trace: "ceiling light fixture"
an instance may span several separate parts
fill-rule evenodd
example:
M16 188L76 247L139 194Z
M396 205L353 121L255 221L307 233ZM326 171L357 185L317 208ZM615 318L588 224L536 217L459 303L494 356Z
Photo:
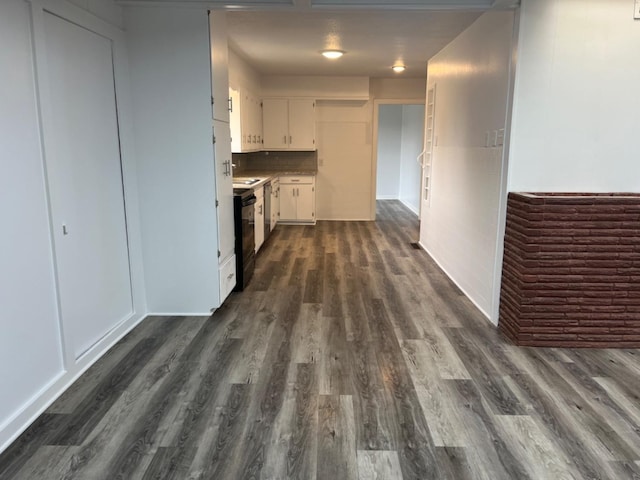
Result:
M405 71L406 67L403 65L394 65L392 68L393 71L397 73L401 73L401 72Z
M339 58L344 55L345 52L340 50L324 50L321 52L323 56L329 59L335 59Z

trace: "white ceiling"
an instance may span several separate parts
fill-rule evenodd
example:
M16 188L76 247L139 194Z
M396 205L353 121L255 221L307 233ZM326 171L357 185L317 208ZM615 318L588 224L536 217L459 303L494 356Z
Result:
M520 0L251 0L115 0L122 5L163 5L227 9L229 39L232 48L262 74L293 75L345 75L379 77L425 77L427 61L470 25L485 11L493 9L515 8ZM343 50L347 53L339 60L327 60L319 54L325 47ZM391 66L397 63L405 64L408 70L400 74L393 73Z
M301 75L360 75L374 77L425 77L428 60L478 18L479 12L390 11L351 11L332 12L314 11L227 12L230 45L262 74ZM337 60L327 60L319 54L323 48L334 48L346 51L343 57ZM403 74L396 74L390 69L395 62L405 64L408 68Z

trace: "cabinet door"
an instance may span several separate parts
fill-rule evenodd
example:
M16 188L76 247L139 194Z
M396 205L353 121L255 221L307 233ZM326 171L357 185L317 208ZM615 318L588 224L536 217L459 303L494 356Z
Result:
M259 196L256 203L254 207L255 229L255 252L257 253L264 241L264 198L261 196Z
M241 102L240 91L231 88L229 89L230 105L230 112L229 112L231 136L231 151L234 153L242 153L242 144L241 111L240 112Z
M289 141L288 112L288 103L287 99L264 99L262 108L263 112L263 137L264 143L263 148L266 150L288 149Z
M221 263L225 262L228 258L234 254L235 245L234 228L234 217L233 190L231 168L231 146L230 129L229 124L214 119L214 134L216 138L216 142L214 148L216 172L216 197L218 201L217 211L218 223L218 248L220 252L219 259Z
M297 221L297 200L296 196L298 185L280 184L280 197L279 201L280 211L280 221Z
M313 184L302 184L297 186L296 185L297 193L296 191L297 205L297 218L299 221L312 222L315 220L315 190Z
M272 232L275 227L278 220L279 202L277 188L279 186L272 184L271 202L271 206L270 217L271 217L270 224L270 228Z
M289 99L289 148L293 150L316 150L315 139L315 101L312 99Z
M229 112L228 54L226 16L226 12L221 10L211 11L209 15L209 26L210 42L212 95L214 100L213 109L213 118L229 123Z
M251 96L249 92L245 90L242 90L241 95L241 107L240 105L241 112L242 150L244 153L252 150L251 114Z

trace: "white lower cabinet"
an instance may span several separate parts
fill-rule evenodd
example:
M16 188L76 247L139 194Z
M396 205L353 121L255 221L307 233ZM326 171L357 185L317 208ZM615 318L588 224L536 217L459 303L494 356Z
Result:
M254 217L255 221L254 225L255 229L255 252L257 253L264 241L264 220L265 222L264 213L264 187L259 187L261 188L254 190L257 200L254 207Z
M288 223L315 223L315 177L312 175L304 175L300 176L280 176L280 221Z
M220 282L221 298L224 299L231 293L234 288L236 284L236 266L235 255L233 255L225 261L220 267Z

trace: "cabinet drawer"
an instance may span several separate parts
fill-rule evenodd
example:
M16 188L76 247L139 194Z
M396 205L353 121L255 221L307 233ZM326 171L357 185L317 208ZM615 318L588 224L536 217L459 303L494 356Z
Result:
M312 184L314 181L314 175L299 175L297 176L280 176L280 184Z
M220 280L220 304L224 301L234 288L236 284L236 262L235 255L233 255L228 259L221 265L219 270Z

